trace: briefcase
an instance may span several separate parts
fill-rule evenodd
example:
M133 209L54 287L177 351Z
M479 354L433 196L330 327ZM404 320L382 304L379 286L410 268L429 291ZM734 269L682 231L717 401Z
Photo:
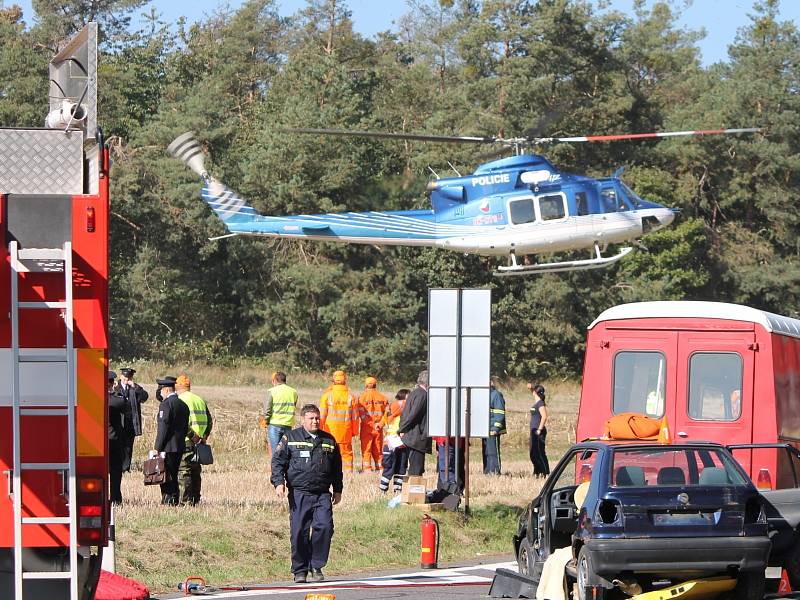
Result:
M202 442L195 445L194 450L194 455L191 460L200 465L211 465L214 461L211 446Z
M144 484L149 485L164 484L167 480L167 473L165 467L165 459L159 455L144 461L143 464Z

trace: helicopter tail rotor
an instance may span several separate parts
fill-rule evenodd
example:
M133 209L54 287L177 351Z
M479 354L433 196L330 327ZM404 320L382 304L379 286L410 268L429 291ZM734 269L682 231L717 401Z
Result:
M184 163L193 171L206 181L210 179L204 165L204 156L200 145L195 137L193 132L186 132L174 139L167 148L168 152L173 156Z

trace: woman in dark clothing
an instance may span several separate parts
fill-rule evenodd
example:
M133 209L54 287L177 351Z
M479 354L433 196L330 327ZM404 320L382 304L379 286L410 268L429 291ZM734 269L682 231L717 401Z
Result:
M530 430L530 459L533 465L534 472L534 476L546 476L550 473L549 465L545 450L545 444L547 431L546 424L548 417L545 400L545 391L544 387L538 384L534 385L529 383L527 388L532 391L534 399L534 403L530 410L531 411Z

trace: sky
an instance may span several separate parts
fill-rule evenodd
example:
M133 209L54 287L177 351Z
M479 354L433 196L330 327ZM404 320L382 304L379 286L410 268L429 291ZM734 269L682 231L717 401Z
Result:
M695 0L684 10L680 22L683 27L694 30L705 28L708 36L698 43L701 50L703 65L708 65L727 58L727 46L733 42L738 28L749 24L748 13L752 13L753 0ZM406 0L345 0L351 11L355 30L369 38L378 32L393 28L393 23L407 11ZM194 0L188 1L166 0L152 0L148 6L154 6L164 20L176 20L180 16L186 16L189 21L201 20L221 6L228 6L235 8L241 4L242 0ZM781 19L800 23L800 0L781 0ZM305 0L278 0L281 15L287 16L306 6ZM31 0L0 0L0 6L15 4L22 6L27 22L32 23ZM610 0L611 8L631 13L634 0ZM673 5L682 6L685 0L674 0Z

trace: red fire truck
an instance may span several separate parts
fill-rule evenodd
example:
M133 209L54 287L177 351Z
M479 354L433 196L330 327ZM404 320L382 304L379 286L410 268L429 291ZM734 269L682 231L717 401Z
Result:
M96 119L97 25L89 24L50 62L50 104L45 128L0 129L0 298L0 467L5 485L0 497L0 599L65 598L75 600L93 597L108 536L107 397L106 393L108 332L108 157Z

